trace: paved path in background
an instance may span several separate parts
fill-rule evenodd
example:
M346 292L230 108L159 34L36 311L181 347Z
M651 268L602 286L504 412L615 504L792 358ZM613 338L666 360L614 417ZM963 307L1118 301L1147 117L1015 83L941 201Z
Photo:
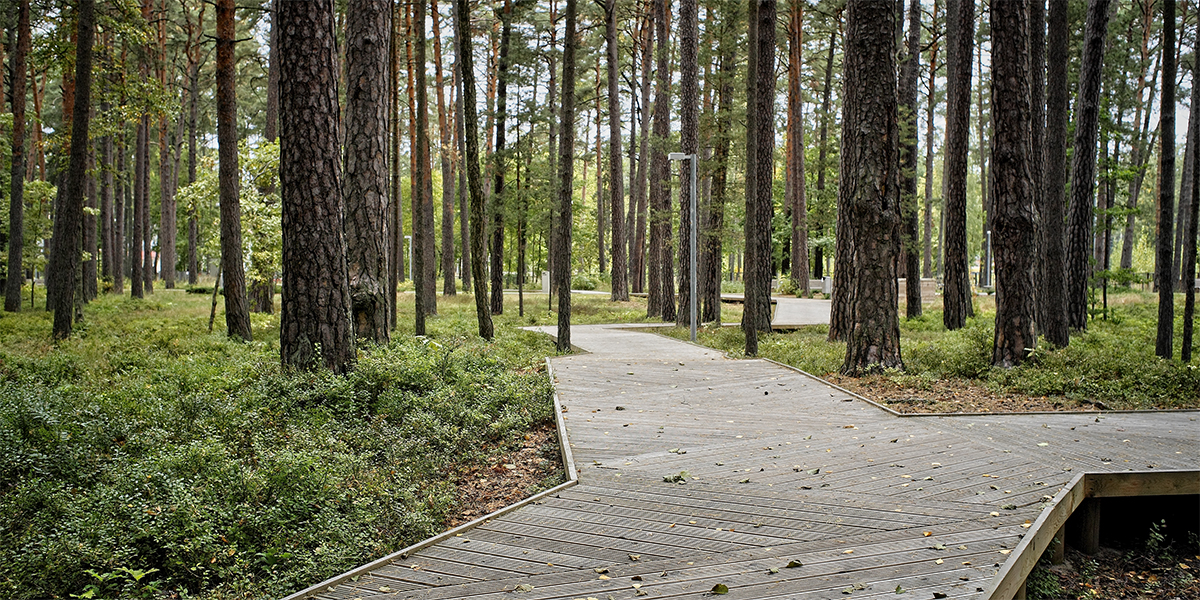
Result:
M909 593L899 598L972 598L985 588L1040 511L1043 500L1056 494L1077 472L1196 468L1200 460L1199 413L1018 415L899 418L798 372L761 360L729 360L718 352L645 332L601 326L573 327L572 342L589 353L551 359L579 478L579 484L331 588L323 586L317 596L329 600L364 598L458 599L701 598L716 584L727 585L730 598L894 598L897 585Z

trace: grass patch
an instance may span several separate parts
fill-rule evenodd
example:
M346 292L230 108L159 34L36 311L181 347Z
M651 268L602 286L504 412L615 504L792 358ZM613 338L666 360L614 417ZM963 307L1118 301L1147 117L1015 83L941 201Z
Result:
M97 599L175 596L208 598L279 597L441 531L456 502L452 473L518 442L529 429L552 418L551 390L542 359L554 350L548 337L517 329L515 295L490 344L476 337L471 297L438 298L441 315L430 319L428 338L411 337L411 303L401 299L400 326L391 345L359 348L358 368L348 376L285 372L278 364L278 315L252 315L255 343L233 343L220 333L206 334L209 298L180 291L160 291L144 301L104 296L86 307L87 322L58 347L50 344L51 314L36 309L0 319L0 467L0 598L42 598L91 593ZM591 307L586 299L578 304L581 319L635 315L637 307Z
M977 315L958 331L945 331L939 310L926 310L921 319L901 320L901 346L906 370L884 375L900 386L921 388L922 382L955 379L995 391L1068 400L1078 403L1101 403L1109 409L1200 408L1200 344L1194 349L1192 363L1159 359L1154 354L1157 296L1133 291L1110 294L1110 313L1107 320L1091 320L1087 331L1073 334L1069 346L1055 350L1043 341L1028 362L1010 370L995 368L990 365L994 333L994 304L990 298L979 303ZM826 341L827 326L810 326L794 332L770 334L759 338L760 355L820 376L837 372L845 357L845 343ZM740 328L701 329L699 342L741 357L745 339ZM1180 293L1176 313L1176 347L1182 335L1182 297ZM667 335L687 339L686 329L661 330Z

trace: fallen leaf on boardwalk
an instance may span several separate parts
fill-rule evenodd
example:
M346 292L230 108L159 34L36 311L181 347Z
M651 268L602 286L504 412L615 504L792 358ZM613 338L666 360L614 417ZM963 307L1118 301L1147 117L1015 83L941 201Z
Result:
M669 453L679 453L679 448L674 448L666 450Z
M598 579L603 580L609 580L610 578L609 576L605 575L599 575Z
M1045 447L1049 445L1049 444L1045 442L1042 442L1037 444L1038 447Z
M820 473L820 468L815 468L817 469L812 469L807 471L807 473L811 475L815 475Z
M943 544L938 544L934 545L932 549L939 550L946 550L946 546Z
M945 593L939 592L934 592L934 595L933 593L935 599L943 599L948 597L949 596Z
M640 554L629 554L628 556L631 561L637 561L641 558Z
M841 553L843 554L851 554L854 552L851 548L851 550L846 550Z
M989 513L990 516L996 517L1000 516L1000 513L994 511Z
M684 484L691 476L688 471L685 470L675 475L669 475L663 477L664 482L673 483L677 483Z
M690 520L689 523L690 524L695 524L698 522L694 520Z
M786 568L795 568L803 566L802 562L798 560L791 560L786 566Z
M529 584L518 584L514 589L514 591L519 592L530 592L534 590L534 586Z
M723 584L717 584L711 589L711 593L715 595L724 595L728 593L729 589L727 585Z
M647 596L648 594L646 591L642 590L637 590L635 594L635 596Z
M387 593L391 592L393 590L388 586L381 586L378 588L380 592Z
M897 585L895 589L895 594L899 595L905 593L905 592L900 585Z
M636 581L643 581L643 579L640 575L636 575L636 576L631 577L631 580Z
M1014 504L1009 503L1011 504L1005 504L1001 506L1002 509L1009 510L1016 510L1017 506Z
M944 563L943 559L937 559L934 563L939 565Z
M750 483L750 479L747 478L747 479L740 480L739 483L743 484L748 483Z
M599 567L593 569L595 573L602 574L610 572L607 568Z
M968 546L964 545L959 545L961 546L956 547L961 550L966 550Z
M1006 555L1011 553L1013 551L1009 549L1005 549L998 551L1002 554Z
M769 574L777 574L779 573L779 569L773 567L769 569Z
M926 537L928 537L932 535L932 532L928 531L924 532L923 531L923 536Z
M636 590L636 589L640 589L642 586L642 584L632 584L632 588Z

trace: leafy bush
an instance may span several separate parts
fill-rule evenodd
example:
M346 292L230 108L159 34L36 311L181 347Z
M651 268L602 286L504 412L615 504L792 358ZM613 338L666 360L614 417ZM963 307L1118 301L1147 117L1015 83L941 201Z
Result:
M599 287L601 281L599 276L593 273L588 273L578 272L573 274L571 281L571 288L574 290L582 290L586 291L595 290Z
M205 335L208 299L197 295L160 293L144 302L106 296L91 304L83 331L56 348L49 345L49 314L33 310L0 321L0 469L0 598L38 598L90 594L94 598L185 596L213 598L283 595L437 533L455 504L455 466L479 460L552 416L551 390L541 359L551 348L543 335L502 330L491 344L462 333L429 340L398 334L390 345L362 350L356 370L347 376L284 371L278 364L277 318L264 316L254 335L272 342L235 343L218 334Z

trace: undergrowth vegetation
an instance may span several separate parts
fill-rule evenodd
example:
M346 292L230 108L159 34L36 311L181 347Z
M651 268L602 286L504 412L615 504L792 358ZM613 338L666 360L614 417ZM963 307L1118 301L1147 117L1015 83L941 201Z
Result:
M1058 397L1085 403L1100 403L1108 409L1194 408L1200 406L1200 358L1186 365L1177 359L1163 361L1155 356L1156 296L1135 292L1123 292L1110 309L1107 319L1093 319L1085 332L1073 333L1068 347L1052 349L1043 339L1027 363L1008 370L990 366L994 334L994 309L985 306L958 331L945 331L940 311L928 310L918 319L900 321L902 354L906 370L885 375L905 385L920 388L924 382L948 379L966 380L993 390L1036 396ZM759 356L779 361L820 376L838 371L845 357L845 343L826 341L828 327L811 325L798 331L772 334L759 338ZM739 357L744 346L744 337L739 327L702 329L699 341ZM1176 358L1182 330L1182 317L1176 316ZM663 332L686 339L687 330L676 329ZM1182 294L1176 314L1182 314ZM1200 357L1200 346L1193 351L1193 357Z
M551 390L542 358L554 351L546 336L509 327L498 328L496 340L488 344L475 336L465 301L444 302L427 339L411 337L411 315L402 315L392 344L360 349L357 369L347 376L283 371L278 362L278 317L253 314L255 343L230 342L221 331L207 334L208 297L164 290L143 301L104 296L87 307L87 321L73 337L54 348L50 342L50 315L38 309L0 318L0 496L0 598L279 597L441 531L455 503L454 468L479 462L552 416Z

